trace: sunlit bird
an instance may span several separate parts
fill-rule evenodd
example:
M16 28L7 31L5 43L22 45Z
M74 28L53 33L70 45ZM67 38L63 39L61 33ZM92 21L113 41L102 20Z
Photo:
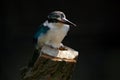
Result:
M44 46L45 45L46 45L50 46L54 48L58 48L63 47L62 41L67 34L68 30L69 32L69 27L70 25L75 26L76 26L76 25L67 19L66 18L65 14L63 12L59 11L53 11L55 12L51 12L48 16L47 19L44 23L39 26L39 28L34 37L35 45L36 45L36 49L38 49Z
M48 15L47 19L44 23L39 26L38 30L35 34L34 36L35 48L37 50L41 49L42 47L46 45L52 47L52 48L61 49L61 48L64 49L64 44L63 46L62 41L67 34L69 30L70 26L76 26L76 25L67 19L66 18L65 14L63 12L59 11L54 11L52 12ZM35 52L33 56L34 57L33 60L34 62L36 59L34 56L36 56L38 57L39 53L37 56L36 54Z

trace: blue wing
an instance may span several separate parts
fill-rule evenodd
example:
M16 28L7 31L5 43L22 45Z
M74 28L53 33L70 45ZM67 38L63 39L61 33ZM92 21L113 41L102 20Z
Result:
M33 38L33 42L34 42L36 46L38 38L39 37L40 37L47 33L47 32L50 28L48 26L40 25L38 28L38 29ZM35 49L34 52L33 56L31 60L28 65L28 67L32 67L40 54L39 55L39 50Z
M39 37L40 37L45 34L47 33L47 32L50 28L48 26L40 25L38 28L38 30L35 34L33 38L33 41L36 45L38 38Z

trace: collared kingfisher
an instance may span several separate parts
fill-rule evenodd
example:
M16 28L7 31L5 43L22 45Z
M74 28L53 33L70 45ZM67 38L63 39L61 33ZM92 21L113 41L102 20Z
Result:
M65 14L63 12L59 11L54 11L52 12L47 16L47 20L42 24L39 26L38 30L35 34L34 36L35 48L36 50L40 49L45 45L49 46L53 48L60 49L60 48L64 48L64 44L63 46L62 41L67 34L69 30L71 24L71 26L76 26L76 25L67 19L66 18ZM34 55L36 55L35 52Z

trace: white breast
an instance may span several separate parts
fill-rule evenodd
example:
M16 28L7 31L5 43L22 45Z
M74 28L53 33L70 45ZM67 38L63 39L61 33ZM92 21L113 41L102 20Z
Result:
M69 29L69 25L63 24L58 24L54 23L56 24L50 23L46 26L49 26L50 28L50 29L44 37L43 40L46 45L49 45L53 47L58 48L60 47L62 41L66 35Z

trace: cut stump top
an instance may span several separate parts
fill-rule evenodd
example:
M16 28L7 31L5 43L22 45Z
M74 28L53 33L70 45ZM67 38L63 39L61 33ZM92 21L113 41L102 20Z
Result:
M78 51L75 51L75 50L68 47L64 47L67 48L65 50L61 50L49 47L50 46L44 46L41 50L40 54L42 54L39 56L43 57L56 61L61 61L74 62L76 61L76 57L78 57Z

